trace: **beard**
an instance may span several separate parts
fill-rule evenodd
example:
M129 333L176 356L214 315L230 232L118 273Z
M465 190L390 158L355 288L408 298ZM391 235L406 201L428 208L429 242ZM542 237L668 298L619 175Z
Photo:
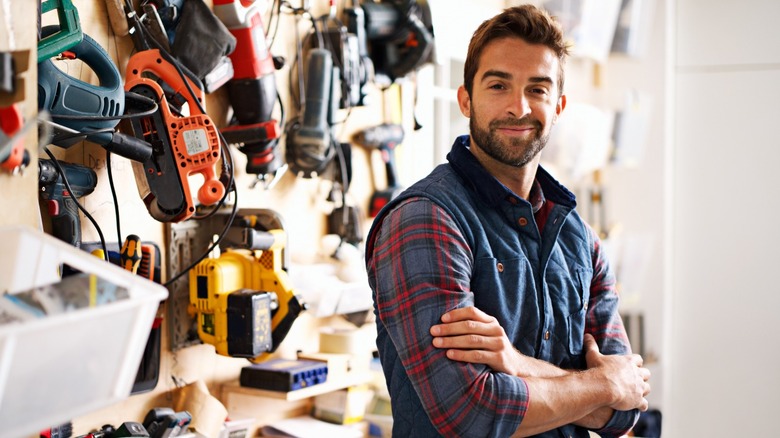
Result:
M549 133L544 136L542 124L538 121L526 116L520 119L510 119L494 120L489 123L487 130L481 128L477 120L477 114L472 110L472 116L469 123L471 136L476 144L489 156L499 162L514 167L522 167L529 163L545 146L549 138ZM536 129L531 139L511 138L507 141L501 140L496 131L499 127L532 126Z

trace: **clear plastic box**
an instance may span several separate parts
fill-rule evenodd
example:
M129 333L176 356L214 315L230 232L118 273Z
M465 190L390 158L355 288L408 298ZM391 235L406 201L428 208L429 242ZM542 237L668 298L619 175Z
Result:
M59 281L58 267L63 263L128 289L129 298L107 304L23 322L0 325L0 434L5 437L25 437L120 401L129 396L160 301L168 297L164 287L101 260L40 231L24 226L0 227L0 238L5 248L0 254L0 293L16 293Z

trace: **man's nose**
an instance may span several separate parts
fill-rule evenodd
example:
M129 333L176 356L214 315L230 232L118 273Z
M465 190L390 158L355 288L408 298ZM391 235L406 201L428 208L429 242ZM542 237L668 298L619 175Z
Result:
M507 107L507 112L513 117L518 119L523 117L531 113L531 110L529 102L527 98L523 92L519 92L512 95L509 103Z

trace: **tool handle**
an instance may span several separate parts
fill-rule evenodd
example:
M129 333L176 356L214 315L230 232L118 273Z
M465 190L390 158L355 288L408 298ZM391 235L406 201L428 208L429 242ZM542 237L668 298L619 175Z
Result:
M38 55L36 60L40 63L53 57L62 52L67 50L80 43L83 38L83 32L80 23L78 12L70 0L46 0L40 4L41 15L56 9L59 22L56 31L45 33L41 32L41 38L37 46Z
M60 211L58 214L51 217L52 229L53 235L61 240L74 246L80 249L81 241L81 226L78 208L75 202L69 197L64 197Z
M145 141L123 133L115 131L111 137L111 141L104 145L104 149L123 157L138 162L143 163L151 158L153 151L152 145Z
M130 233L126 238L121 249L120 256L120 264L122 268L135 274L142 259L142 247L140 237Z
M92 69L98 78L100 85L98 86L77 79L67 74L55 66L49 58L38 64L38 107L49 111L53 119L64 126L82 132L114 128L118 123L117 116L123 114L125 97L120 73L108 54L98 43L86 34L81 42L70 49L76 57ZM96 120L78 120L57 118L62 115L73 116L102 116L111 118ZM42 28L42 35L47 35L57 31L60 27L53 25ZM111 139L107 136L104 141L96 140L103 144Z

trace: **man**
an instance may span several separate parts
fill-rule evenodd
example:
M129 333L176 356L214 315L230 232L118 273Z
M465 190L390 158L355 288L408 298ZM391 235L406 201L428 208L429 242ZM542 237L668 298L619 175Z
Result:
M567 47L560 28L545 12L527 5L508 9L479 27L470 43L458 99L461 112L470 119L470 135L457 138L445 164L438 166L431 174L405 191L378 215L368 237L366 262L375 302L378 331L377 344L391 398L394 421L393 435L401 437L456 436L546 436L587 437L590 429L603 436L621 436L631 428L647 403L649 371L642 366L642 358L632 354L620 317L614 279L596 236L575 211L575 197L538 165L550 131L567 102L562 92Z

